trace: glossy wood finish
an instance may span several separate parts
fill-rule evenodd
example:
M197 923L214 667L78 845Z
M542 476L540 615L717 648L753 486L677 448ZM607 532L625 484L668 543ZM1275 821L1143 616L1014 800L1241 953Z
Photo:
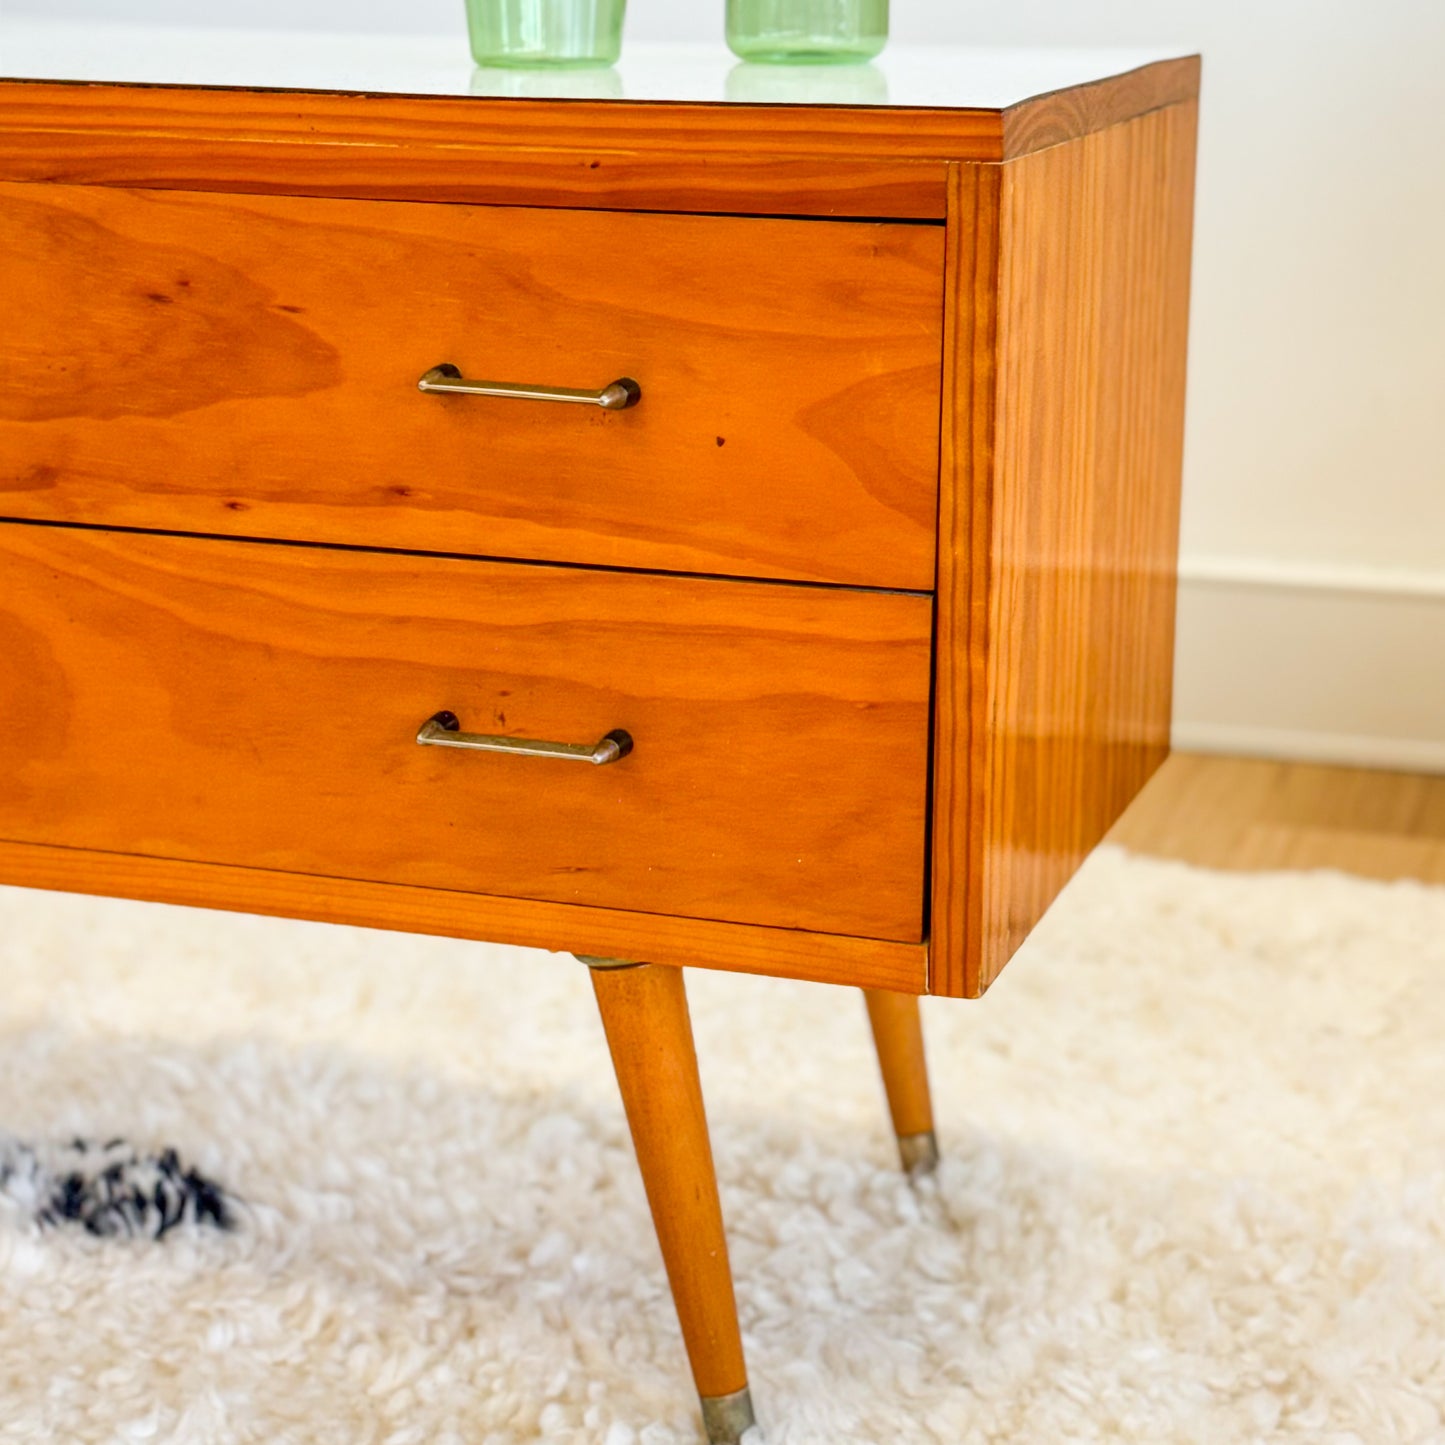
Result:
M0 643L8 664L0 679L0 838L35 843L915 942L922 934L930 600L910 595L711 581L10 524L0 529ZM635 753L610 767L417 747L416 728L443 707L457 713L465 730L581 743L623 727L637 740Z
M1063 89L1016 104L1001 112L1002 140L998 160L1012 160L1102 131L1167 107L1198 101L1202 61L1198 55L1163 61L1088 84Z
M955 408L945 436L940 555L931 990L974 997L988 986L1077 866L1165 756L1168 748L1196 112L1189 102L987 171L962 166L954 175L949 265L952 316L944 381Z
M779 105L640 104L623 101L546 101L328 94L151 86L0 83L0 179L120 186L621 209L942 219L945 214L947 161L1000 161L1178 101L1197 92L1198 61L1163 61L1123 76L997 109Z
M5 884L476 940L605 957L648 958L656 962L921 994L927 988L927 947L790 929L770 928L436 889L375 883L270 870L0 841L0 878Z
M951 169L948 235L939 532L934 653L935 682L932 786L929 992L958 995L977 988L984 901L982 873L986 797L984 791L989 635L990 524L994 452L1000 167L958 164Z
M868 990L864 995L894 1132L900 1139L930 1132L935 1128L918 999L911 995Z
M720 1206L682 972L654 965L625 969L593 969L593 983L698 1394L706 1398L731 1395L748 1385Z
M935 546L943 238L941 228L228 196L0 184L0 291L25 324L0 334L0 516L716 574L792 578L930 590ZM639 406L615 413L569 404L420 394L417 378L443 361L473 377L592 389L632 376L644 390Z

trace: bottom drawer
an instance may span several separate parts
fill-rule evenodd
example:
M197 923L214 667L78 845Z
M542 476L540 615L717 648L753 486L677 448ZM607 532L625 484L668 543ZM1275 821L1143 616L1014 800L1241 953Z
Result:
M918 596L5 524L0 540L0 838L898 940L922 937L932 601ZM589 744L620 728L633 738L632 752L608 765L417 745L418 727L445 708L468 732Z

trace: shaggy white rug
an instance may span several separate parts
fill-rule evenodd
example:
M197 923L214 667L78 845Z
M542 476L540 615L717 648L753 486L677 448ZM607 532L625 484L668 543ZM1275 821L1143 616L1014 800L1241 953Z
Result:
M689 975L756 1398L770 1445L1308 1442L1317 1445L1445 1441L1445 890L1309 875L1226 876L1104 851L1095 858L985 1002L924 1005L945 1164L936 1183L913 1192L897 1175L861 1001L845 991L720 975ZM183 1226L162 1241L102 1239L0 1215L0 1441L506 1445L522 1441L670 1445L699 1438L685 1364L584 969L564 957L298 924L0 889L0 1129L31 1141L122 1134L147 1148L167 1142L246 1200L235 1234Z

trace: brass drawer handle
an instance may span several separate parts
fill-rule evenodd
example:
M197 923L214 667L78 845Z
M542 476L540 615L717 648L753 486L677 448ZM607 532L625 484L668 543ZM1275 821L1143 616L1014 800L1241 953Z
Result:
M556 387L525 385L462 378L459 368L449 363L443 363L428 370L419 380L418 389L425 393L444 393L587 404L611 410L628 409L641 400L641 386L630 378L621 378L596 391Z
M415 738L418 744L529 756L577 760L600 766L618 761L633 751L633 738L621 729L611 731L595 744L575 744L523 739L505 736L467 733L459 731L459 719L451 711L440 711L422 725Z

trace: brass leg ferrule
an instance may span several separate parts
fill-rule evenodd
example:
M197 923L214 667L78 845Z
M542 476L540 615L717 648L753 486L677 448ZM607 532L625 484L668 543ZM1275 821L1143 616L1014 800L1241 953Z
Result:
M742 1389L729 1395L713 1397L700 1397L701 1409L708 1445L741 1445L745 1433L756 1426L756 1421L749 1390L746 1386Z
M938 1165L940 1156L935 1132L931 1130L919 1133L898 1136L898 1147L903 1168L910 1178L917 1179L934 1172Z
M638 968L648 966L642 962L626 960L597 956L574 954L575 958L590 969L604 971Z

